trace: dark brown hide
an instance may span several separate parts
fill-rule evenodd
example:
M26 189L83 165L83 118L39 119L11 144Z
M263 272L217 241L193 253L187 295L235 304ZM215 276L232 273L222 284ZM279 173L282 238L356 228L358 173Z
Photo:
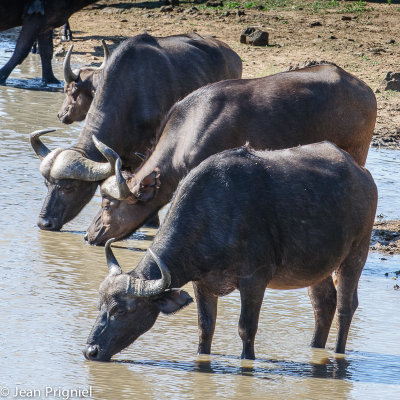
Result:
M243 342L242 358L255 359L254 343L260 311L266 288L289 289L308 287L315 314L315 329L311 343L313 347L324 347L335 312L337 317L336 353L344 353L351 321L358 304L357 291L358 281L368 254L370 237L376 211L377 188L369 172L355 163L351 156L329 141L284 150L259 152L243 148L225 151L210 157L189 173L179 185L172 201L170 209L149 250L132 272L118 275L118 279L109 275L100 287L100 314L88 339L85 356L93 360L107 360L152 327L160 311L165 312L166 304L172 304L171 292L192 281L194 285L199 315L199 353L209 354L216 320L218 298L236 289L240 291L241 303L239 334ZM129 295L121 282L137 278L151 280L160 278L158 263L149 253L150 249L169 271L171 279L170 288L153 296L141 298ZM179 293L181 301L168 309L178 311L186 303L184 294ZM331 279L334 271L337 279L336 289Z

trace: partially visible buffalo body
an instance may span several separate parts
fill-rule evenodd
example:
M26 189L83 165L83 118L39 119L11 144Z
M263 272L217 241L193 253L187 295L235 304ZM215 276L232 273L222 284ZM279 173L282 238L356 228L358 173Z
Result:
M204 38L197 34L179 35L159 38L146 34L141 34L126 40L114 50L104 69L93 101L90 107L82 130L76 144L66 149L57 149L51 152L42 142L39 137L48 131L35 132L31 136L31 142L35 151L42 160L40 170L45 179L48 191L38 222L39 228L49 230L58 230L67 222L74 218L91 199L99 183L114 172L114 163L110 168L94 144L92 136L118 152L125 167L136 169L141 162L136 153L146 153L155 138L157 129L163 118L174 103L196 89L208 83L230 78L240 78L242 69L242 64L239 56L225 44L211 37Z
M21 64L28 54L37 39L42 66L42 78L45 83L57 83L59 82L54 75L51 64L53 49L52 33L54 28L64 25L72 14L86 6L97 1L95 0L0 0L0 31L6 30L18 26L22 26L13 55L10 59L0 70L0 84L4 84L10 74L17 65Z
M100 78L104 67L107 62L109 55L109 50L104 40L102 40L102 43L104 51L104 61L100 67L82 67L78 69L72 70L70 63L70 60L73 46L71 46L64 60L64 91L66 95L65 99L57 115L61 122L66 124L70 124L75 121L80 121L84 120L92 102L96 90L99 84Z
M315 329L311 343L313 347L324 348L335 312L337 317L336 353L344 353L348 334L353 315L358 305L357 291L358 281L368 254L370 237L377 205L377 189L369 172L355 163L351 156L329 141L284 150L259 152L243 148L223 152L209 158L188 174L178 187L167 216L145 256L134 270L125 275L107 247L109 274L100 286L100 312L88 339L84 354L90 360L108 360L152 327L160 312L169 314L177 311L192 301L189 295L179 288L192 280L197 301L199 332L199 353L209 355L216 321L218 297L228 294L236 289L240 291L241 303L239 334L243 343L242 358L255 359L254 342L265 288L282 289L308 288L315 315ZM336 289L331 277L334 271L337 279Z
M325 64L255 79L223 81L201 88L173 106L165 122L157 145L149 158L134 175L128 174L127 180L113 177L104 182L101 189L103 197L102 208L88 230L86 238L90 244L103 245L110 238L124 238L140 227L146 219L170 201L179 181L193 168L209 156L226 149L242 146L247 142L255 149L279 149L326 140L331 141L351 154L359 165L364 165L375 125L377 107L374 93L366 84L335 65Z

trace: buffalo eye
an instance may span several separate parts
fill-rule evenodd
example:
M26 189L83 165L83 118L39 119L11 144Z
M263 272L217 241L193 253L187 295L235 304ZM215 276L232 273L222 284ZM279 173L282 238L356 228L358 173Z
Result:
M107 211L111 209L112 208L117 208L120 202L118 201L120 200L112 199L113 200L103 198L102 203L102 207L103 211Z
M74 187L72 184L68 184L70 185L65 185L59 186L59 190L63 191L65 193L69 193L73 192L75 188Z
M136 311L137 305L137 303L135 299L133 299L129 298L128 300L127 298L126 304L127 312L132 313L135 311Z
M113 320L123 316L126 315L127 311L128 310L124 307L119 306L115 307L110 311L110 319Z
M114 208L118 207L118 206L120 202L119 200L113 199L109 201L109 206Z

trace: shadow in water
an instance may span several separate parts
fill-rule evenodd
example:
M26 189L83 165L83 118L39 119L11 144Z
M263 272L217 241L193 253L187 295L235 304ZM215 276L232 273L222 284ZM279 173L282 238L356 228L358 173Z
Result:
M63 230L57 231L59 232L55 231L53 232L57 234L58 232L61 233L69 233L77 235L84 236L86 232L87 231L75 230L61 229Z
M388 384L400 386L399 376L400 372L400 356L371 353L352 353L348 358L342 357L327 357L315 362L301 362L284 360L264 359L257 359L253 362L248 360L242 360L240 366L231 365L212 359L201 359L191 362L185 362L166 360L143 360L139 361L125 360L116 360L111 362L174 370L210 374L233 375L247 376L262 379L272 379L272 376L286 376L298 378L313 378L346 380L356 382ZM238 361L238 357L226 356L219 356L227 359L231 358ZM261 365L265 363L271 366Z
M46 84L39 78L22 79L8 78L6 84L0 86L1 87L10 87L18 89L30 90L34 91L57 92L63 92L64 88L64 84L61 80L60 84Z

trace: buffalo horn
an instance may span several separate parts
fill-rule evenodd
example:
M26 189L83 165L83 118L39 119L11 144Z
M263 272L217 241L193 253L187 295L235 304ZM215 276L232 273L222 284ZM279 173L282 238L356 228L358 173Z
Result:
M92 139L96 147L113 167L118 158L119 160L119 155L112 149L100 141L93 135L92 134Z
M99 69L103 69L105 66L110 54L109 49L105 41L102 38L101 42L104 50L104 58L102 63L99 68Z
M118 200L122 200L128 198L131 194L130 190L123 176L122 177L121 166L121 162L120 158L118 158L115 165L116 186L117 186L119 195Z
M156 262L157 265L160 270L161 274L161 278L156 280L144 280L135 278L131 278L131 283L128 292L131 295L135 297L147 297L157 295L163 292L170 286L171 282L171 276L168 268L162 260L150 249L148 249L150 254Z
M121 161L119 157L115 163L115 175L107 179L101 186L101 191L102 195L108 196L118 200L123 200L128 198L131 194L130 190L122 174L121 169Z
M40 159L42 159L46 157L51 151L43 143L40 139L40 136L55 131L55 129L45 129L41 130L37 130L30 134L30 142L33 149Z
M71 149L65 149L57 156L52 165L50 173L53 179L72 179L95 182L104 180L114 174L115 162L119 155L113 151L113 150L99 141L93 136L91 136L96 146L104 156L108 162L97 162L87 158L75 150Z
M78 76L72 71L70 63L71 53L72 53L73 45L71 45L70 49L69 49L65 58L63 66L64 68L64 78L66 83L69 84L77 81L79 76Z
M115 238L111 238L106 242L105 249L105 253L108 267L110 276L111 275L117 275L122 274L122 270L111 249L111 245L115 240Z

